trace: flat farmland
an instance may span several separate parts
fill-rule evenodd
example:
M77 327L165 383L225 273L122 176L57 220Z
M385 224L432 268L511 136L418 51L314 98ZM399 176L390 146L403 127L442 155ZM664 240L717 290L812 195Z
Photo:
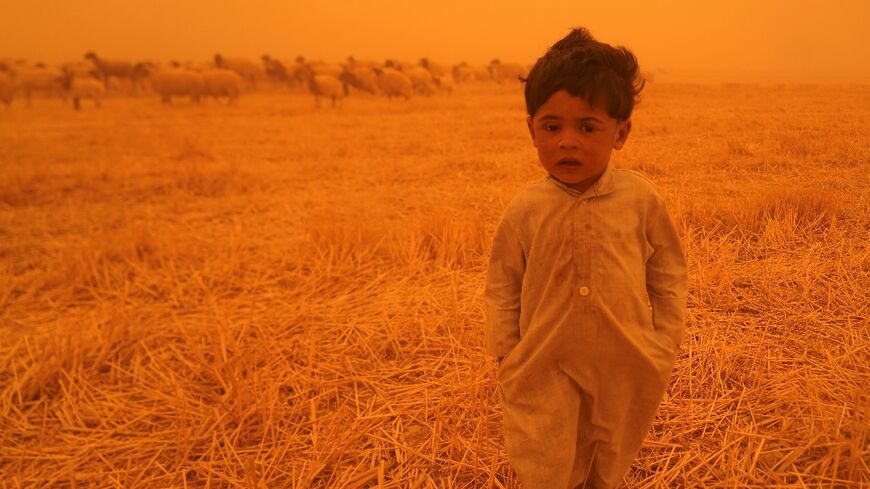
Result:
M164 107L156 97L110 97L96 110L86 101L81 112L50 98L0 108L0 487L519 488L503 448L495 363L483 354L483 287L491 235L507 201L522 187L544 177L526 129L520 86L482 84L459 86L453 94L397 100L358 95L318 108L310 96L284 92L246 94L235 105L178 103ZM652 83L644 92L627 145L610 163L646 174L665 197L682 237L690 268L689 322L668 392L644 447L625 481L626 487L865 487L870 476L870 85L705 85Z

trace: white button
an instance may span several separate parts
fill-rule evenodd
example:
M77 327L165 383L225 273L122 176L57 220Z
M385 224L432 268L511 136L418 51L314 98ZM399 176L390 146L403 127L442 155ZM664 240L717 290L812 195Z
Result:
M586 286L582 286L580 287L579 287L578 291L581 296L587 296L589 293L590 292L588 287Z

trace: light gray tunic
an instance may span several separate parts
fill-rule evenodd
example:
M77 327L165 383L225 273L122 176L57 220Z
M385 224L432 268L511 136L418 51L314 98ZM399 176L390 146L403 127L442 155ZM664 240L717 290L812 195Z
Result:
M583 194L550 177L520 192L508 205L494 237L485 293L487 316L485 336L487 353L504 359L498 373L504 413L506 447L513 466L526 489L571 488L588 478L586 488L616 486L629 468L651 424L665 390L684 328L687 291L686 264L680 241L662 199L649 181L634 172L610 168Z

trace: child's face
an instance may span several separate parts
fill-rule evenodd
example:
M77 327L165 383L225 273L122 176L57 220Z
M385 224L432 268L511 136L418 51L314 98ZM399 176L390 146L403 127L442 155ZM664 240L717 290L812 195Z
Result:
M631 126L630 120L618 121L610 116L604 108L590 106L586 100L572 95L563 89L554 93L538 110L533 117L528 118L529 130L543 167L551 175L571 187L581 191L586 190L606 169L613 149L621 149L627 139Z

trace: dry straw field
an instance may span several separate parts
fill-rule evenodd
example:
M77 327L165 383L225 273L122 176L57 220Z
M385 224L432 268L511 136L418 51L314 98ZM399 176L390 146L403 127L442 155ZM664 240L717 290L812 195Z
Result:
M518 189L543 176L526 131L518 86L460 86L456 93L400 100L361 96L318 110L309 96L275 92L247 95L236 106L180 103L165 108L155 98L116 97L76 112L54 99L0 108L0 487L519 488L503 450L494 363L482 354L483 286L490 237L504 204ZM870 86L682 85L652 84L634 118L634 133L613 164L648 174L666 197L685 243L691 278L688 330L670 387L647 441L624 484L632 488L729 487L870 487L870 245Z

